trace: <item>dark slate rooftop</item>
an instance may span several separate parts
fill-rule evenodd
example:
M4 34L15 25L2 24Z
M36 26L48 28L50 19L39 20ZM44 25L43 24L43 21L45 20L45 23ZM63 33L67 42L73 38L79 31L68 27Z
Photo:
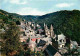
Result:
M40 39L39 43L37 44L40 46L44 46L46 43L46 41Z
M46 49L48 51L48 55L49 54L52 56L56 54L57 50L57 49L53 47L53 46L49 44Z

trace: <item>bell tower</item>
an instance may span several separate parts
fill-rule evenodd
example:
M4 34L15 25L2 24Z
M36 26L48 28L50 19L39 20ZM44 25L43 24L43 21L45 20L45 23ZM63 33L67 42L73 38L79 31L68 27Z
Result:
M45 35L48 35L48 28L46 24L44 30L45 28Z
M46 25L45 24L44 22L44 29Z
M50 36L53 37L54 35L53 27L51 23L50 32Z

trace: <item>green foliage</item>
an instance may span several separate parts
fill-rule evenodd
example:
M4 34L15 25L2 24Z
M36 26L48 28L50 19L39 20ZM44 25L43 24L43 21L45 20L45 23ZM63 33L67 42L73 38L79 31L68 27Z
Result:
M29 43L30 39L29 37L26 42Z
M43 52L41 50L40 52L36 52L36 56L45 56Z
M9 23L13 21L18 23L19 24L21 23L19 21L23 20L20 18L22 18L21 15L16 14L12 13L9 13L5 11L0 9L0 19L2 19L4 23L9 24L11 24Z
M2 34L1 38L3 39L2 46L2 50L5 51L6 55L7 54L10 52L16 51L20 50L20 46L19 37L19 30L17 26L15 25L17 24L12 23L9 25L9 29L6 30L4 34Z
M16 24L19 25L21 24L20 21L16 21Z

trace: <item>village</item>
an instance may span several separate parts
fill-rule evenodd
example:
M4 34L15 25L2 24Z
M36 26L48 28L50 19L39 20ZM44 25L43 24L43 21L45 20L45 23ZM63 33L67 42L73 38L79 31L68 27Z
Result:
M74 54L78 54L80 51L80 47L76 41L72 41L72 40L67 38L64 34L60 33L62 34L56 35L54 32L54 28L52 27L55 27L51 24L50 28L48 28L47 24L44 23L44 29L42 29L40 25L35 23L36 22L29 22L31 21L26 22L25 20L20 22L22 23L19 25L18 25L20 29L21 33L20 38L20 42L23 42L27 44L29 46L27 47L31 49L31 51L37 51L35 52L40 51L42 51L46 54L44 55L55 56L63 56L61 55L66 54L70 52L69 49L71 50L75 49L78 50L74 52Z
M76 42L78 41L73 41L69 38L68 38L62 33L58 35L54 33L54 27L51 23L50 28L47 26L48 25L44 23L43 26L44 24L43 28L38 24L37 23L24 20L19 23L21 24L16 26L19 27L20 31L19 30L20 34L20 38L19 36L20 40L20 42L24 44L24 45L28 45L25 47L28 47L31 51L40 52L40 51L44 53L45 55L46 56L57 56L70 55L73 51L73 54L78 54L79 56L80 52L80 47L78 43ZM4 29L0 29L1 32L0 33L2 33L6 31ZM2 41L1 38L0 41ZM1 49L1 45L0 47Z

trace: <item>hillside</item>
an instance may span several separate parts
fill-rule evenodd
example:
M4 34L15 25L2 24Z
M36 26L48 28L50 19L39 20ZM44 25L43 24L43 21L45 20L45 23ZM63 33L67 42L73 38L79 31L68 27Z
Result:
M9 18L10 20L10 18L15 19L24 19L28 21L32 21L36 20L38 16L28 15L21 15L14 13L10 13L0 9L0 18L5 17Z
M71 11L63 10L64 11L60 11L48 14L38 17L37 21L36 22L43 26L44 21L50 28L50 24L52 24L54 28L55 33L58 34L62 33L67 36L67 37L73 39L71 40L76 40L80 45L80 11L79 10L75 10Z
M28 21L33 21L38 20L36 19L40 16L36 15L38 16L28 15L21 15L22 19L24 19Z

